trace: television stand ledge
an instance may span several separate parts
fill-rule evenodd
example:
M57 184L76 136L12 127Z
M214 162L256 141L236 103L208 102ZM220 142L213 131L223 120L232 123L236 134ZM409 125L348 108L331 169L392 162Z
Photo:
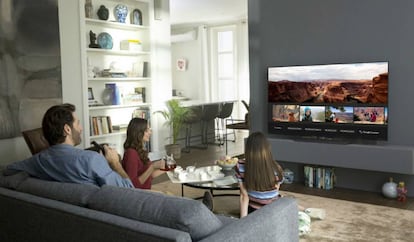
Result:
M414 197L408 197L405 203L400 202L394 199L385 198L381 193L375 192L370 192L351 189L344 188L340 188L336 187L330 190L326 190L322 189L307 187L303 183L295 182L291 184L282 184L281 189L281 193L283 196L283 191L317 196L334 199L337 199L370 204L384 206L392 207L401 209L414 210ZM300 204L300 201L297 202Z
M331 143L307 142L294 141L287 139L282 139L270 138L269 141L272 147L272 153L280 160L298 163L305 163L315 165L319 165L373 171L398 173L399 174L414 175L414 148L408 146L386 145L372 145L350 144L347 145Z

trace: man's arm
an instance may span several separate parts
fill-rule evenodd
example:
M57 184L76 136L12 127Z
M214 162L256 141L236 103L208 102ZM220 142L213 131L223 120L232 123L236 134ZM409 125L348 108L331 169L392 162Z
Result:
M104 145L105 153L105 158L106 158L111 169L118 173L122 178L128 178L129 180L129 176L128 175L123 168L120 161L120 157L116 150L115 150L111 148L106 145Z

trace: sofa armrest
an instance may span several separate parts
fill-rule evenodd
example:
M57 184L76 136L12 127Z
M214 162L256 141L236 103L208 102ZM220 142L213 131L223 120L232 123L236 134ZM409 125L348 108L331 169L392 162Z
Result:
M231 223L202 240L203 242L216 241L288 241L292 242L299 241L298 218L298 206L296 200L292 198L283 197L272 203L267 205L243 218Z

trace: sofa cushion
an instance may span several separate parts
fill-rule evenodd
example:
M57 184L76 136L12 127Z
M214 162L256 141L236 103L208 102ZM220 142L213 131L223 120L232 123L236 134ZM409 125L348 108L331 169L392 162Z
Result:
M17 189L18 191L27 193L42 197L64 202L79 206L85 207L90 196L99 190L99 187L94 185L88 184L80 184L59 182L42 180L36 178L30 177L23 181Z
M204 205L201 202L191 199L173 196L155 192L138 189L134 189L122 188L104 185L101 189L90 198L88 206L90 208L149 223L171 228L186 232L188 232L193 240L199 240L221 228L222 222Z
M25 180L29 177L28 173L24 172L19 172L15 173L12 175L5 175L2 170L2 172L0 172L0 186L3 187L16 190L19 185Z

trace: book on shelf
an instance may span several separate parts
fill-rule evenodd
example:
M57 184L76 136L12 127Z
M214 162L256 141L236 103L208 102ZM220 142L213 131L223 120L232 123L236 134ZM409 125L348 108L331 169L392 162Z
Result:
M123 94L122 93L123 99L123 103L126 105L132 105L136 104L145 103L146 100L145 87L136 87L134 88L125 90Z
M127 129L128 125L129 124L120 124L116 125L113 125L113 130L119 131L123 129Z
M132 71L131 75L133 76L140 77L149 77L150 72L149 67L149 63L146 61L140 61L133 64Z
M146 91L145 87L136 87L134 90L136 94L141 95L142 101L143 102L145 103L146 101Z
M113 133L113 129L112 122L110 116L105 117L107 118L108 127L109 129L109 133Z
M109 132L109 128L107 120L107 117L100 117L102 126L102 133L104 134L108 134Z
M330 167L317 166L305 165L304 168L304 178L305 186L328 190L332 189L333 188L335 183L335 179L334 168Z
M148 108L142 107L143 108L138 108L134 110L132 114L132 118L141 118L149 120L150 118L150 112Z
M93 136L106 134L114 132L113 131L112 124L110 116L91 116L90 119L90 135Z

